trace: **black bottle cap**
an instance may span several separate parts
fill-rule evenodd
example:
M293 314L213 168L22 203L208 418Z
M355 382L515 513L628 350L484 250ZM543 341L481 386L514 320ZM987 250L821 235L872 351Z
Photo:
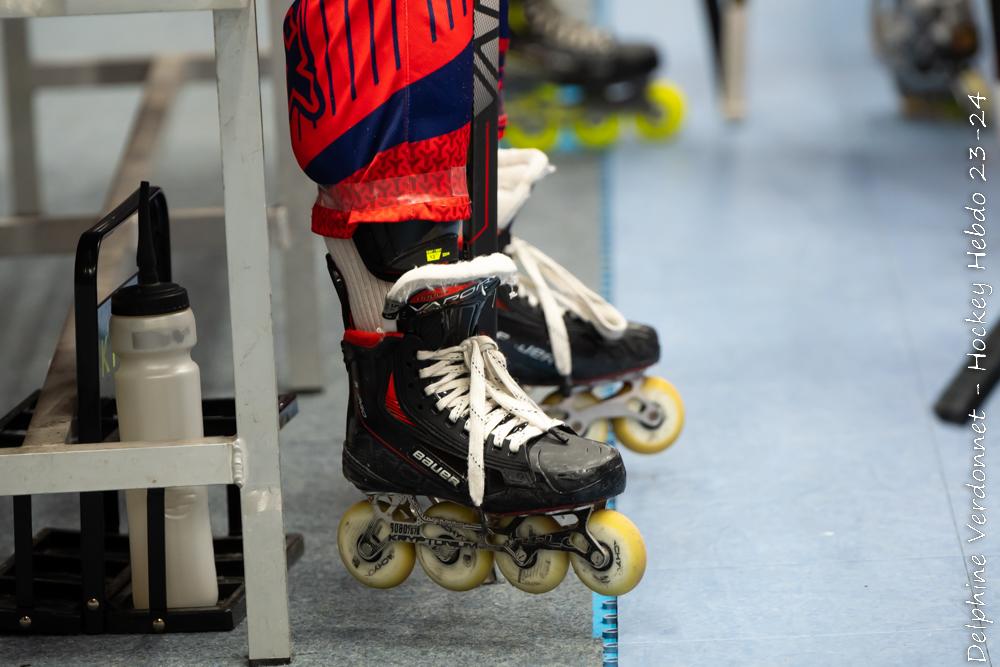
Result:
M149 182L143 181L140 186L138 214L139 235L138 242L138 284L125 287L118 290L112 295L112 314L120 316L153 316L170 314L188 309L190 305L187 291L179 285L169 282L159 282L156 263L156 256L152 234L149 205Z
M170 314L188 309L190 305L188 294L186 289L174 283L156 283L145 285L141 284L128 286L117 291L112 298L112 314L119 316L153 316Z

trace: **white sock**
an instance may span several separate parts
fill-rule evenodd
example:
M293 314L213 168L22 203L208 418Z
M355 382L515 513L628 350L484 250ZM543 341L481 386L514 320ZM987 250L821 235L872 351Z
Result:
M343 278L348 294L350 308L356 329L367 331L376 331L383 328L382 315L385 299L393 283L381 280L368 271L352 239L344 239L327 237L325 240L328 250Z

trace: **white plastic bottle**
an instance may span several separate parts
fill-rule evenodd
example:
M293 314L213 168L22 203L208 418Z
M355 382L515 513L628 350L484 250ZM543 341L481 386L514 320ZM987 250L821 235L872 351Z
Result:
M203 425L199 368L190 355L196 340L195 320L189 305L187 292L179 285L158 282L148 225L148 205L140 205L139 284L121 289L113 296L110 329L111 344L119 364L114 376L120 437L122 441L169 442L203 437ZM174 487L164 491L165 523L165 568L168 608L214 606L218 600L218 588L206 487ZM126 491L134 606L138 609L149 609L146 490L139 489ZM148 195L140 194L141 202L148 202Z

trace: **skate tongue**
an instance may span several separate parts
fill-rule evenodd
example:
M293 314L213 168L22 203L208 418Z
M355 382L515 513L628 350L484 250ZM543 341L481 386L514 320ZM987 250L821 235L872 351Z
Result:
M394 284L386 297L383 318L395 322L395 330L420 336L427 349L437 349L456 345L476 333L483 308L495 298L497 288L502 284L512 282L516 275L516 267L509 257L498 253L469 261L446 265L426 265L408 271ZM393 328L387 324L386 330Z
M436 349L458 345L467 338L476 334L483 307L494 299L500 280L493 276L454 285L429 288L415 294L408 300L405 308L401 310L397 322L397 329L402 332L418 335L428 349Z

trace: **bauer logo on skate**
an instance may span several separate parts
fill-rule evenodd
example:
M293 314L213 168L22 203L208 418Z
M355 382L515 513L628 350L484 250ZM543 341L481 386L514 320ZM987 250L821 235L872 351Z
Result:
M415 450L413 453L414 458L428 468L433 472L453 486L458 487L461 483L460 478L452 473L443 466L419 450Z

